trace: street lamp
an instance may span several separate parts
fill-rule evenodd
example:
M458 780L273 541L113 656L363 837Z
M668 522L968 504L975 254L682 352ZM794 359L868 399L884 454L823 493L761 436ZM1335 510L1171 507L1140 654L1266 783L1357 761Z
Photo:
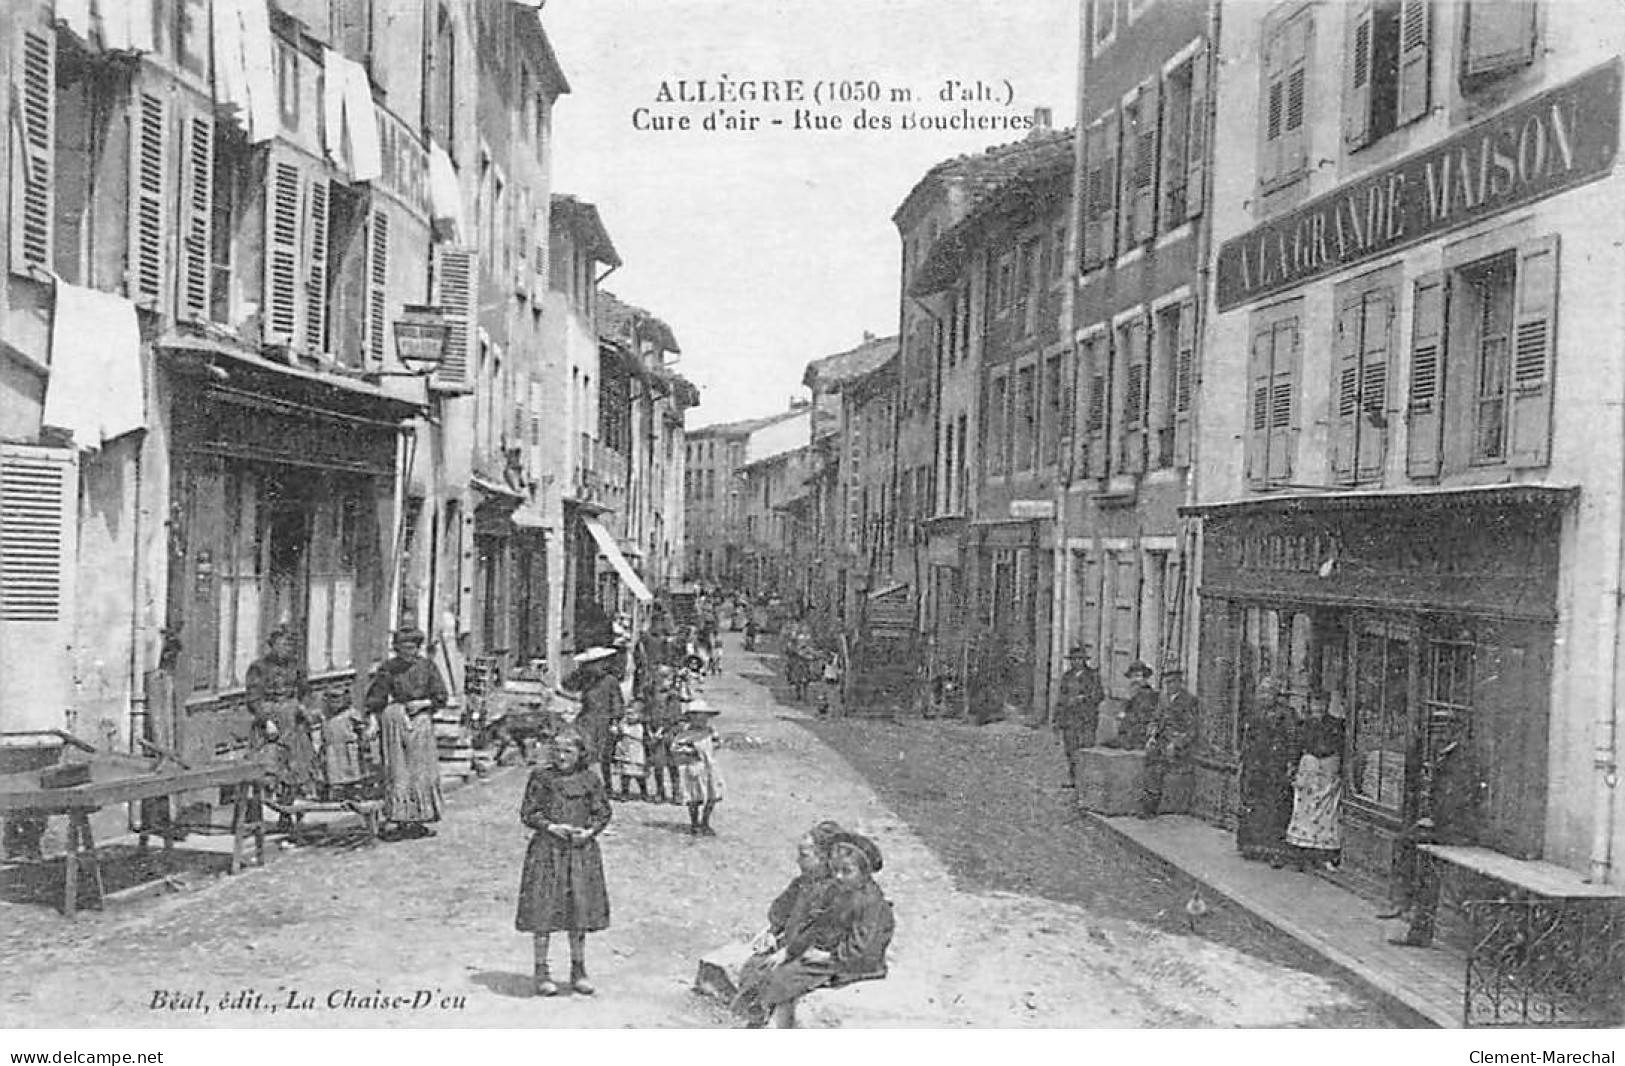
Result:
M403 306L401 315L393 323L397 357L407 370L403 372L380 372L380 376L426 376L435 372L445 360L452 333L451 324L442 307L435 305L408 304Z

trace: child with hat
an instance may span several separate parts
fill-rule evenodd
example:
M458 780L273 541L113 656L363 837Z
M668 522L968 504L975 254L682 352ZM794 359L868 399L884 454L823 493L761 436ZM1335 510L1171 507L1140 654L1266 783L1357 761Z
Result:
M724 782L717 760L717 736L712 722L718 713L702 701L693 700L684 707L682 721L671 742L671 755L678 768L680 791L689 813L691 834L698 836L716 836L711 824L712 811L724 796Z

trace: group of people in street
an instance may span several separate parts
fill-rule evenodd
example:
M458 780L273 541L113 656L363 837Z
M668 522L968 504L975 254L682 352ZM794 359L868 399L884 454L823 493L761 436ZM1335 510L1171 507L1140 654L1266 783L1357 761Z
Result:
M1183 670L1177 667L1164 668L1160 692L1151 685L1153 671L1145 662L1135 661L1124 672L1132 690L1117 717L1115 731L1099 741L1103 747L1146 752L1140 780L1139 816L1152 819L1160 813L1168 776L1187 770L1196 727L1197 702L1184 684ZM1088 650L1080 646L1069 652L1067 668L1062 677L1054 724L1060 734L1068 773L1067 788L1076 789L1078 752L1097 745L1101 708L1107 696L1098 671L1089 660Z
M1315 867L1334 868L1341 858L1340 804L1342 788L1341 761L1344 748L1345 716L1341 699L1316 688L1307 695L1307 714L1300 714L1275 677L1266 676L1258 680L1241 735L1237 843L1242 858L1305 870Z
M371 781L381 793L386 840L433 836L432 823L440 820L443 803L433 713L447 705L450 696L440 669L422 654L426 636L413 626L395 632L391 654L371 676L360 710L340 695L325 696L320 713L312 708L311 685L296 656L293 630L284 624L269 633L266 652L246 672L246 705L251 717L250 751L266 770L281 830L293 829L301 800L347 801L365 798Z

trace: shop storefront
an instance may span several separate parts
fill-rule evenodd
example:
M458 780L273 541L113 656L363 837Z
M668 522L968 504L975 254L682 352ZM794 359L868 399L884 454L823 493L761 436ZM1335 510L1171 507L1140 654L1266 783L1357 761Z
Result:
M371 387L276 364L227 348L178 339L161 349L173 383L169 587L166 628L175 697L173 707L150 709L172 720L151 723L158 735L173 737L182 755L208 759L246 745L250 722L243 708L245 674L275 627L289 626L314 688L349 695L387 650L388 606L395 520L398 444L403 423L419 409Z
M1375 898L1386 893L1395 874L1396 836L1426 816L1456 839L1521 859L1541 856L1546 805L1549 705L1557 614L1560 531L1573 490L1520 485L1433 491L1353 492L1194 507L1203 520L1197 814L1224 825L1234 823L1236 759L1243 723L1260 677L1273 675L1300 709L1311 691L1322 690L1346 715L1346 747L1342 762L1344 860L1340 876ZM1471 786L1443 800L1435 786L1446 774Z

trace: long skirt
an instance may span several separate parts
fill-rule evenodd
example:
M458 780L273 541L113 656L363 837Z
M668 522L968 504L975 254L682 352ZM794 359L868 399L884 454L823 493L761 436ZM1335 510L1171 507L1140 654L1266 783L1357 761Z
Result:
M601 931L609 926L610 910L599 845L595 838L577 847L544 832L537 832L531 840L523 865L515 925L518 932Z
M253 756L269 771L279 797L286 799L310 793L316 781L316 753L309 728L303 719L303 706L294 698L267 702L266 707L270 721L274 722L279 736L274 740L267 740L256 730Z
M380 726L385 782L385 818L390 821L404 823L426 823L440 820L443 802L440 780L439 762L432 714L427 712L409 716L402 705L390 704L382 711Z
M1294 804L1291 818L1285 833L1286 842L1296 847L1334 853L1342 848L1339 813L1342 784L1340 773L1340 756L1322 758L1306 754L1301 757L1294 784Z
M712 752L702 750L700 758L694 761L681 763L679 767L679 783L684 804L702 804L720 802L724 796L724 781L719 767Z

